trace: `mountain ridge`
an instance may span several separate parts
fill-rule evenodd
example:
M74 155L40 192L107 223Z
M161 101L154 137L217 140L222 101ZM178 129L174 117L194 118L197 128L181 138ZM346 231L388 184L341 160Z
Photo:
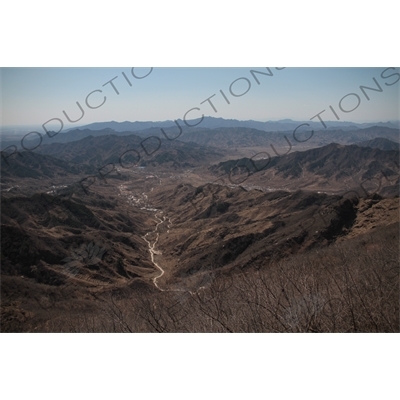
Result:
M225 127L238 127L259 129L267 131L270 130L284 131L294 129L301 124L309 123L311 128L321 129L321 123L312 121L297 121L289 119L284 119L276 121L266 121L229 119L210 117L206 117L200 122L200 119L187 120L187 122L194 126L195 123L199 122L198 127L207 128L211 129ZM166 120L164 121L128 121L120 122L114 121L98 122L78 127L78 129L86 129L99 130L109 128L117 132L122 131L136 131L153 128L166 128L176 126L174 120ZM333 127L364 128L374 126L381 126L398 129L400 125L390 122L362 123L358 123L343 121L324 121L328 128ZM182 119L177 119L176 121L182 126L187 126Z

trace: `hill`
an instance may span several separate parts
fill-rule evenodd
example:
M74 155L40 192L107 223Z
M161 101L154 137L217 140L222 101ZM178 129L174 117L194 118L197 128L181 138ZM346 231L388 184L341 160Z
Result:
M1 178L2 182L7 181L7 178L30 178L39 180L42 179L58 177L64 177L68 175L87 174L93 173L94 169L88 166L82 165L77 165L67 161L49 155L45 155L27 151L23 151L6 158L1 157Z
M345 146L337 144L330 145L301 152L293 152L286 155L271 158L264 155L264 159L251 159L247 158L225 161L210 167L210 171L224 179L231 184L237 184L262 187L266 190L273 188L283 188L294 190L301 188L334 193L341 193L351 190L373 193L389 190L391 195L398 195L399 173L399 151L392 150L384 151L367 147L360 147L355 145Z
M371 140L365 141L358 143L354 143L362 147L367 147L376 148L381 150L388 151L392 150L399 151L400 149L400 145L398 142L394 142L388 139L380 137Z
M355 127L351 130L339 129L335 127L325 130L321 130L319 125L316 129L311 126L293 133L297 126L290 130L271 130L267 131L248 127L224 127L211 129L193 128L184 128L182 134L179 138L180 141L194 143L204 146L209 146L226 149L249 148L265 150L275 153L270 145L282 148L278 153L285 153L282 147L297 148L307 146L308 148L325 146L333 142L346 145L351 144L357 144L362 141L375 139L377 137L381 137L398 143L400 139L400 131L396 129L374 126L362 129ZM152 129L136 132L137 135L144 137L154 135L164 139L163 134L157 129ZM165 128L166 134L173 136L177 131L177 127Z
M122 136L113 135L101 136L89 136L79 141L60 144L56 143L41 146L38 150L41 154L52 155L69 162L73 163L86 164L99 167L111 163L120 165L120 157L125 154L130 150L129 156L132 158L131 162L135 162L138 166L159 165L168 166L173 168L190 167L217 160L222 156L222 152L203 146L183 143L177 140L171 142L164 139L149 138L146 140L136 135L130 135Z

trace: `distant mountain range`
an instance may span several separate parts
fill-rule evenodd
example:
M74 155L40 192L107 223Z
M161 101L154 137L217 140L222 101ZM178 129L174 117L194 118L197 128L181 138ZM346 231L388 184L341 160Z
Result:
M203 121L196 127L201 128L213 129L220 128L236 128L236 127L256 129L266 131L286 131L293 130L301 124L306 123L310 124L310 129L322 129L321 121L294 121L290 119L286 119L277 121L270 121L264 122L252 120L244 120L228 119L209 117L204 117ZM117 132L132 131L130 132L140 131L152 128L161 128L176 127L174 120L167 120L165 121L147 121L143 122L139 121L133 122L128 121L122 122L111 121L94 123L83 126L78 129L102 130L108 128ZM344 121L326 121L327 128L332 128L337 127L349 129L365 128L373 126L386 127L395 129L399 129L399 124L388 122L364 123L356 123ZM177 121L182 128L186 126L183 120L179 119ZM192 125L200 121L200 119L195 120L188 120L187 122Z
M359 182L379 176L387 177L381 181L386 185L388 180L397 181L399 157L399 144L383 138L379 138L351 145L344 145L334 143L305 151L293 151L286 155L271 158L267 164L265 159L253 161L247 158L219 162L226 154L218 147L175 141L149 139L144 145L150 156L143 151L140 159L136 159L140 153L133 153L130 149L141 149L142 138L136 135L119 136L115 134L95 137L90 136L78 141L67 143L56 143L40 146L38 153L24 152L13 156L8 163L2 159L2 181L6 182L10 177L26 177L39 179L44 177L65 176L69 174L89 174L95 172L97 168L110 164L120 165L120 157L128 151L122 163L133 163L142 166L160 166L175 169L214 165L209 169L212 173L229 175L238 166L242 166L253 172L253 185L262 182L278 182L289 179L307 179L311 182L317 179L329 180L334 185L346 181L351 177L357 178ZM359 131L374 130L374 127ZM385 129L393 131L389 128L375 128L380 130ZM254 134L253 130L249 129L250 133ZM248 131L237 128L243 132ZM246 134L244 140L248 140Z
M210 145L218 147L245 146L255 146L269 145L270 141L278 143L284 139L283 134L293 136L293 131L302 124L310 124L301 128L297 134L301 137L301 132L314 130L315 134L311 142L316 146L323 146L333 141L344 144L354 143L381 137L394 141L399 143L399 122L384 122L359 124L351 122L334 121L326 122L327 129L323 128L321 122L284 120L263 122L250 120L246 121L208 117L204 117L203 121L197 126L189 127L181 120L177 120L180 129L174 121L120 122L99 122L76 128L65 130L59 133L51 132L51 139L43 131L40 145L58 143L65 143L80 140L89 136L103 136L113 134L120 136L135 134L142 137L156 136L165 139L162 129L169 138L177 138L182 141L190 141L203 145ZM1 149L14 145L21 149L21 138L11 139L7 136L7 140L1 140ZM24 140L24 147L33 149L38 143L38 136L34 135ZM197 120L190 120L189 124L194 124Z

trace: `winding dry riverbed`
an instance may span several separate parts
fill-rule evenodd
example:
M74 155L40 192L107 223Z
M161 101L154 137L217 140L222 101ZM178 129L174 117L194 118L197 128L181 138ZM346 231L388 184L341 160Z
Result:
M161 266L156 262L154 256L161 254L160 251L156 250L155 247L157 243L159 238L159 234L158 229L160 225L167 222L172 223L168 217L162 215L164 211L157 210L155 213L155 217L158 221L153 231L146 234L143 238L148 244L151 260L155 267L160 271L159 275L153 278L153 282L156 287L161 291L166 291L158 286L157 280L163 276L165 272ZM156 236L153 242L147 239L147 236L153 234L157 235ZM162 219L159 217L162 216ZM168 224L168 228L170 227Z
M156 262L155 257L157 255L162 255L161 251L155 249L160 235L159 228L162 224L166 224L167 232L168 234L172 224L170 217L165 216L163 211L152 207L148 203L148 195L144 192L138 195L134 195L132 192L128 191L125 185L120 185L119 188L120 192L120 196L126 197L129 204L138 207L142 210L153 212L156 220L156 224L154 229L143 236L142 237L145 241L147 243L151 261L160 274L151 279L157 289L163 292L181 292L188 293L192 295L205 288L205 286L201 286L194 292L186 289L176 288L163 289L159 286L158 281L165 273L165 270Z

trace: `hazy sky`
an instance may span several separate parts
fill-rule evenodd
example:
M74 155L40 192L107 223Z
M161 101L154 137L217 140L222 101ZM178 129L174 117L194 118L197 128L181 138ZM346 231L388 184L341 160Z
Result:
M258 74L252 75L251 70L267 72L266 67L250 68L147 68L134 68L133 73L138 77L149 75L141 79L134 78L131 67L115 68L1 68L2 125L40 125L53 118L60 118L66 126L78 126L101 121L129 121L168 120L182 118L188 110L197 107L201 109L189 112L187 119L193 119L202 115L237 119L274 120L288 118L296 120L308 120L325 109L324 120L337 120L329 107L331 105L341 120L359 122L379 122L399 119L399 74L399 69L383 71L387 68L288 68L281 70L271 67L272 76ZM374 77L382 88L382 92L366 90L368 101L359 86L377 87ZM83 115L77 105L78 100L84 111L84 116L77 122L69 123L63 111L74 121ZM210 100L214 105L216 112L207 99L214 95ZM220 90L224 92L230 104L224 98ZM86 103L87 96L94 91L87 100L92 109ZM107 100L100 107L105 95ZM108 82L116 77L112 82L115 88ZM130 82L125 79L123 72Z

